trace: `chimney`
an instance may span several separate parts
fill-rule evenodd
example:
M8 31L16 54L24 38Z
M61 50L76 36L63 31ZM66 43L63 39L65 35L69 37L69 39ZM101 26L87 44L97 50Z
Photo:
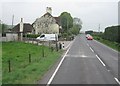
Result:
M23 22L23 18L21 18L21 22Z
M23 18L21 18L20 27L20 32L23 32L23 26L24 28L23 23Z
M51 15L52 13L52 8L51 7L47 7L46 10L46 12L50 13Z

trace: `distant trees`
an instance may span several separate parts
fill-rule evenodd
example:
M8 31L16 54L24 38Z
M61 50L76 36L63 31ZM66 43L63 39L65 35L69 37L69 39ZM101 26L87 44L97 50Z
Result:
M75 24L74 24L72 28L70 30L71 33L75 35L79 34L80 30L81 29L79 25Z
M105 28L105 29L104 33L100 32L102 33L97 32L93 32L92 35L94 35L106 40L108 40L114 42L120 43L120 25L116 25L118 26L113 26Z
M92 34L94 32L91 30L87 31L85 31L85 34Z
M80 18L74 18L73 21L73 26L71 30L71 33L75 35L79 34L82 27L82 20L81 22Z
M116 26L113 26L105 28L105 31L103 35L103 38L108 40L113 41L120 43L120 25Z

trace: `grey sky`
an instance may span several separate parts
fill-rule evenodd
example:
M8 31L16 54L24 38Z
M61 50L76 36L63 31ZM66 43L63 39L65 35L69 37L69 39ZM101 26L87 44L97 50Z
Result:
M14 13L14 23L15 25L20 22L20 18L24 18L24 22L27 23L32 23L34 22L36 18L41 17L46 11L46 7L52 7L52 15L55 16L59 16L62 12L66 11L70 13L71 13L72 17L77 17L81 19L83 23L83 26L82 31L89 30L99 31L98 30L98 25L101 24L101 31L104 31L104 28L108 26L115 25L119 24L118 23L118 0L82 0L84 1L80 0L38 0L19 0L21 1L13 0L4 0L0 5L1 6L0 8L2 16L0 15L0 17L4 23L9 24L11 24L12 20L12 16Z

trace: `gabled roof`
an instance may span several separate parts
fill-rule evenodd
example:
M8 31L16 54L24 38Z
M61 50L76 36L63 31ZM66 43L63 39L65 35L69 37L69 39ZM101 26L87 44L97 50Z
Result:
M23 33L32 32L33 28L31 24L27 23L22 24L24 25L23 28ZM14 32L20 32L20 24L18 24L11 30Z
M46 13L42 16L46 16L47 15L53 17L50 13L46 12L48 13Z
M41 17L45 17L46 15L50 16L55 19L57 24L60 25L61 25L60 18L61 17L54 17L48 12L46 13ZM36 22L33 22L32 25L33 27L33 24Z
M55 19L57 24L60 25L61 25L60 21L60 17L54 17L54 19Z

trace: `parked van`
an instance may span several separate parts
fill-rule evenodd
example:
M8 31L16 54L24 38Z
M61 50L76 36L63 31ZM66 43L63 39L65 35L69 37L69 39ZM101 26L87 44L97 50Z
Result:
M58 42L58 35L56 34L41 34L40 36L36 38L37 40L44 41L56 41L57 40Z

